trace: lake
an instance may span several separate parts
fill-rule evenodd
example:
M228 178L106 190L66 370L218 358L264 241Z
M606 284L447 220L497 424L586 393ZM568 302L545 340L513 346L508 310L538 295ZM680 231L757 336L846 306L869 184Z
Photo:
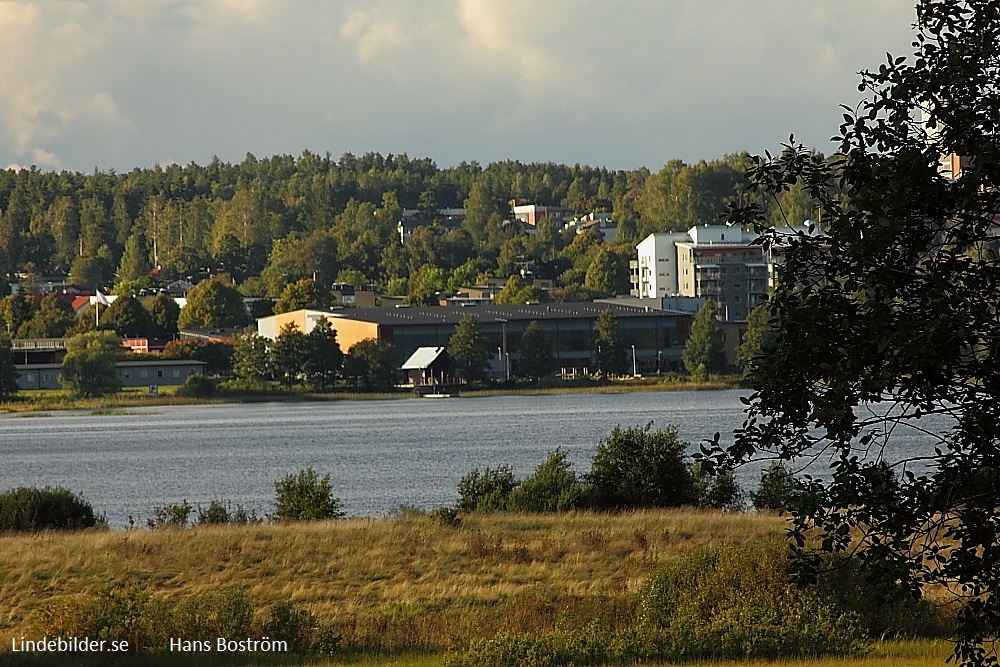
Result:
M703 391L484 397L441 400L418 399L170 406L133 409L112 416L73 412L37 416L7 415L0 417L0 490L21 486L63 486L82 495L116 527L126 526L130 515L143 526L153 507L187 500L195 505L223 498L263 514L273 511L274 481L311 465L320 474L330 473L333 487L349 516L383 516L404 503L427 509L455 503L457 482L471 469L508 464L518 477L528 474L557 446L566 449L577 473L585 473L599 441L615 426L678 424L681 437L694 445L719 431L726 443L743 420L741 391ZM738 470L738 479L745 490L755 488L761 465Z

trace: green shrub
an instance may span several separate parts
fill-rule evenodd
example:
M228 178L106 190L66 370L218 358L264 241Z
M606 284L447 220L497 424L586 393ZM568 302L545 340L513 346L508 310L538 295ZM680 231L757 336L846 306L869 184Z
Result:
M694 489L697 506L703 508L737 510L743 507L743 493L736 480L732 468L717 468L710 474L700 460L690 463L689 469Z
M559 629L538 635L518 635L502 633L490 639L474 641L466 651L449 655L444 663L449 667L502 667L507 665L532 666L631 664L654 661L681 662L727 660L772 659L797 656L842 655L858 651L862 637L856 617L839 609L816 590L793 587L785 570L784 550L779 546L761 545L739 548L708 549L688 555L668 565L650 579L640 594L640 618L633 626L618 630L595 622L580 629Z
M151 529L176 528L183 528L187 526L193 508L185 498L181 503L161 506L154 506L152 518L147 519L147 526Z
M281 602L270 606L270 619L263 627L263 634L274 640L283 640L287 642L289 652L302 655L313 654L331 654L339 647L341 637L319 623L317 617L309 611L289 603Z
M557 448L537 467L533 474L521 481L510 493L506 509L522 512L545 512L564 511L582 506L585 494L584 487L580 484L567 459L567 451Z
M430 513L431 519L440 525L452 527L459 527L461 524L461 520L456 509L445 507L438 507Z
M215 396L219 393L219 384L216 379L200 374L191 374L186 379L184 383L177 391L178 396L198 398L203 398Z
M856 616L839 608L814 588L801 588L792 584L787 573L784 546L757 545L734 548L714 548L687 555L668 565L646 583L641 596L640 637L661 660L728 659L772 659L791 656L848 654L859 649L863 638Z
M788 511L796 505L803 490L801 481L796 478L778 461L773 461L761 474L757 490L750 492L750 498L754 507L759 510L770 510L778 512Z
M19 487L0 494L0 531L24 531L31 532L49 529L60 530L71 530L92 527L99 523L91 505L81 497L61 487L39 489L32 487Z
M336 519L345 517L340 499L333 496L329 473L321 477L311 467L299 471L298 475L289 474L275 483L275 520L313 520Z
M197 516L195 521L196 525L229 524L241 524L256 523L260 521L255 511L248 512L238 503L234 509L230 501L212 500L206 509L199 504L196 509Z
M478 468L474 469L461 479L458 485L459 498L456 506L459 511L474 512L502 511L507 509L508 501L511 493L517 484L512 472L508 466L500 466L496 468L485 468L481 473Z
M630 427L624 430L616 426L608 437L599 443L586 480L592 485L596 506L607 509L622 509L677 506L695 504L697 500L690 471L685 462L685 451L688 445L679 439L676 425L671 425L650 433L652 422L643 427Z

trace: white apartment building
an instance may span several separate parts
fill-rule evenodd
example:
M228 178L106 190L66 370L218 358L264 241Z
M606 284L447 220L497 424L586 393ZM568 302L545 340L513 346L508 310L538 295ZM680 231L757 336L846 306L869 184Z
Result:
M637 260L630 262L632 287L631 294L640 298L662 298L677 295L684 297L705 298L713 301L723 321L744 321L749 311L766 300L771 281L772 263L781 256L767 257L760 245L755 245L756 233L725 225L706 225L692 228L685 233L653 233L637 245ZM787 233L819 233L804 227L787 228Z

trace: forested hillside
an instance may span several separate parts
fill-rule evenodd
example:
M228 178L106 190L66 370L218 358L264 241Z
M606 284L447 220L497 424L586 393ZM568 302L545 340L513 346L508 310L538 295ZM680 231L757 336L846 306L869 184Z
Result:
M627 289L627 262L635 242L651 232L684 230L695 224L716 223L725 204L741 195L749 155L737 154L691 165L672 160L655 175L645 168L617 172L589 166L508 162L440 168L430 159L377 154L345 155L338 160L306 152L297 157L281 156L259 159L249 154L238 165L221 162L135 169L128 173L52 173L35 170L0 170L0 274L35 276L66 270L74 284L131 292L152 278L164 282L183 277L226 272L247 296L278 296L285 285L303 277L375 285L388 293L417 295L465 285L484 275L506 276L523 269L558 282L552 298L583 298ZM599 238L542 223L534 236L507 222L513 202L564 206L582 213L610 211L619 231L615 245L604 252ZM432 217L439 208L465 207L467 216L459 231L436 226L418 229L404 246L395 230L403 209L419 209ZM772 212L779 217L781 211L797 222L814 214L797 188ZM592 261L603 254L602 267L587 274Z

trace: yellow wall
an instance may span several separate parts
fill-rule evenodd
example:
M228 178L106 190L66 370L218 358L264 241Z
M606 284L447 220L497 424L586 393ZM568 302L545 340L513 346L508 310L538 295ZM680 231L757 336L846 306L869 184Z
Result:
M378 340L378 325L374 323L347 319L336 317L330 317L329 320L333 329L337 334L337 341L341 349L346 352L356 343L369 338Z

